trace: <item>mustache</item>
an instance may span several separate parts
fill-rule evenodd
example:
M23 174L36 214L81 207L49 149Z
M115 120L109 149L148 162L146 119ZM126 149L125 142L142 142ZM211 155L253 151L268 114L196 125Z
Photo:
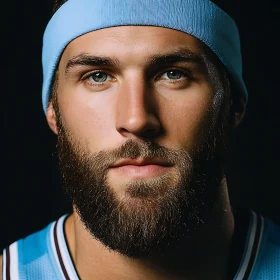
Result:
M124 158L129 158L133 159L137 158L150 159L154 158L161 159L173 165L177 164L179 159L186 158L190 161L191 157L187 151L180 149L173 149L167 148L157 143L152 142L148 140L137 141L130 139L117 148L113 149L103 150L96 153L90 155L83 150L79 150L75 145L74 151L76 155L82 155L81 159L88 162L91 166L94 165L99 166L101 172L107 169L117 161ZM71 140L67 143L70 144Z

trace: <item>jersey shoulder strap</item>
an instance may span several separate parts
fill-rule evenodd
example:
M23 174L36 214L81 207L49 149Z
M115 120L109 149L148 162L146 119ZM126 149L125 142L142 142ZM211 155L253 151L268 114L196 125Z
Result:
M236 274L233 280L280 280L280 226L274 223L270 220L251 210L249 210L249 225L246 239L246 243L243 252L240 265Z
M63 263L60 258L61 258L60 251L58 251L58 238L57 229L60 225L61 229L67 215L64 215L57 220L51 223L43 229L13 243L4 249L3 254L3 280L37 280L41 279L48 280L59 280L64 279L69 280L64 276L63 267Z
M249 279L250 280L280 280L280 225L276 224L270 220L264 219L263 224L264 222L263 230L261 234L261 240L258 255L254 265L254 267Z

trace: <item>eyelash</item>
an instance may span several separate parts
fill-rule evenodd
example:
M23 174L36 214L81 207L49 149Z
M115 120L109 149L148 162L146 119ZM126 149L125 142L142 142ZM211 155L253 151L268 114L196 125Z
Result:
M168 72L175 71L180 73L184 76L182 77L181 78L172 80L173 79L168 79L169 82L174 83L182 82L182 79L187 78L191 80L194 80L194 76L192 72L190 70L174 68L170 68L166 69L160 73L160 74L156 76L156 80L159 80L162 75Z
M89 81L89 79L93 74L98 73L105 73L107 75L112 77L113 76L109 74L104 70L105 71L101 70L95 70L97 71L93 71L86 74L82 76L81 81L87 81L91 86L100 87L98 86L102 86L108 81L102 82L93 82ZM111 79L114 80L114 79L115 78Z
M174 71L181 73L183 76L182 78L171 80L173 79L165 79L163 80L167 80L171 83L173 83L173 84L182 82L182 79L187 78L191 80L194 80L194 77L192 72L188 70L185 69L169 68L162 71L161 70L160 74L156 75L155 80L160 80L160 77L164 74L169 72ZM93 74L98 73L104 73L109 76L111 77L113 76L107 73L106 70L97 70L86 74L81 78L81 81L87 81L92 86L97 87L104 86L105 83L109 81L101 82L93 82L89 81L89 79ZM115 80L113 77L112 80Z

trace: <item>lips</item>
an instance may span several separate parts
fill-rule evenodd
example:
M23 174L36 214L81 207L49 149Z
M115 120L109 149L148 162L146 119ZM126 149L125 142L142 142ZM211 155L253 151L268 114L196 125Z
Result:
M144 159L138 158L134 159L128 158L127 159L123 159L118 161L110 167L120 167L130 165L137 166L156 165L165 167L169 167L173 165L172 164L168 162L161 159L155 159L157 158L149 159Z
M125 158L127 159L122 159L118 161L113 165L112 165L110 169L114 172L117 172L118 176L127 176L131 178L149 178L162 175L164 173L173 165L170 163L161 159L157 159L155 158L151 159L135 158L137 159Z

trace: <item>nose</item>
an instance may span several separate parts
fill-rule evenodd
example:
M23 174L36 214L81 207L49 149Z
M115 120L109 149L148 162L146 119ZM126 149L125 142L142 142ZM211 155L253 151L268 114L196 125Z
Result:
M144 78L135 77L129 79L122 84L119 89L117 101L117 105L116 128L119 133L126 137L136 136L142 138L154 138L160 133L161 129L161 124L159 119L157 115L157 102L151 88L147 84Z

